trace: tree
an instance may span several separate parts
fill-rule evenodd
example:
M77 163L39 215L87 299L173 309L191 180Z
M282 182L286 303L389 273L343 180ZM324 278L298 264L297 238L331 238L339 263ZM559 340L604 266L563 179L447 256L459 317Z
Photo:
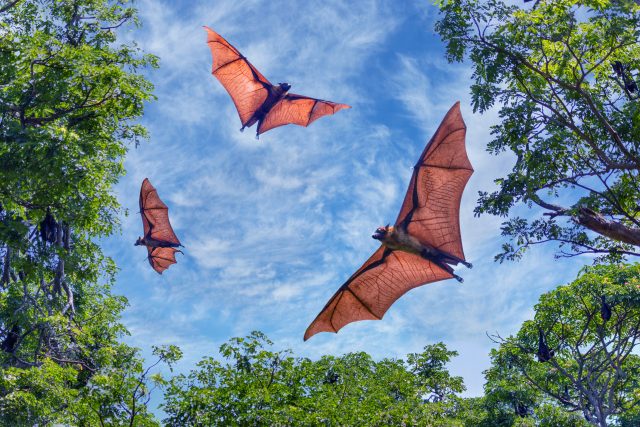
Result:
M472 103L474 111L485 112L498 102L501 123L492 128L493 139L487 148L494 155L509 150L515 154L515 165L507 176L496 181L499 189L493 193L481 192L475 212L506 216L520 203L543 213L534 220L513 216L502 225L502 234L511 238L496 259L518 259L529 246L551 241L559 242L559 257L593 252L616 262L624 256L640 256L640 177L640 104L636 80L640 62L640 7L631 0L542 0L532 9L524 10L515 5L509 6L499 0L442 0L440 4L442 16L435 28L445 42L449 62L470 59L473 68Z
M536 306L534 320L526 321L516 335L506 339L496 338L501 344L499 349L492 352L493 365L487 372L487 395L501 393L499 400L516 399L530 407L536 404L547 403L555 407L580 414L592 425L607 426L614 417L629 417L638 411L640 384L638 380L640 372L640 357L636 354L640 337L640 264L624 266L597 266L584 269L581 275L573 282L541 296L540 301Z
M0 3L0 205L0 378L0 418L10 425L32 425L66 421L81 424L73 415L81 401L87 402L112 374L128 378L139 378L142 367L137 351L117 342L126 331L118 321L127 301L111 293L116 267L112 260L104 256L94 239L108 235L118 226L119 207L111 187L123 173L123 158L128 146L146 135L145 129L134 122L143 113L143 102L152 99L152 86L140 73L141 68L156 67L156 58L145 54L135 47L117 42L116 31L120 26L137 21L136 13L126 0L19 0ZM110 414L109 423L115 425L126 417L124 412ZM99 425L97 418L87 418L83 425Z
M351 353L340 356L323 356L316 361L294 357L290 351L273 351L268 349L272 344L263 333L255 332L245 338L234 338L220 347L220 353L226 363L209 356L198 363L197 368L186 375L182 374L171 379L165 393L165 401L162 406L168 417L163 421L170 426L194 426L231 424L238 425L422 425L457 426L461 425L457 420L457 393L464 390L461 377L451 377L444 366L457 353L448 351L442 343L426 347L423 353L409 354L407 363L397 359L386 359L376 362L366 353Z

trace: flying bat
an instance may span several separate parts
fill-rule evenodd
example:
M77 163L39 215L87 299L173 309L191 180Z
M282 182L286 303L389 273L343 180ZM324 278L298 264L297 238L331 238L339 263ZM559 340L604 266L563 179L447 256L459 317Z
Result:
M294 124L306 127L316 120L324 116L333 114L350 106L305 96L288 93L291 85L287 83L271 84L240 52L217 33L208 27L204 27L208 34L207 42L211 50L213 60L212 73L220 82L230 95L238 112L242 125L241 131L257 123L256 137L271 129L288 124Z
M452 278L462 281L451 266L461 263L471 269L471 264L465 261L460 235L459 212L462 193L473 171L465 149L466 127L461 115L458 101L448 112L434 135L428 143L414 168L410 183L399 214L393 226L379 227L371 237L381 242L381 246L338 290L307 329L304 337L305 341L318 332L336 332L349 323L362 320L379 320L396 300L413 288L436 281Z
M140 203L140 212L142 219L144 236L138 238L134 245L136 246L143 245L147 247L148 253L148 260L153 269L160 274L171 265L176 263L175 252L183 252L175 248L182 246L174 232L170 224L168 214L168 208L160 199L156 190L146 177L141 186L139 205Z

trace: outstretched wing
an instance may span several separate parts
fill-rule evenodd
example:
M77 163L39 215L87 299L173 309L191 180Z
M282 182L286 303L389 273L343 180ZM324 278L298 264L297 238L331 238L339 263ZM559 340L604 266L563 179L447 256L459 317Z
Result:
M142 218L144 232L144 236L158 241L180 245L181 244L174 232L170 224L168 214L168 208L160 199L156 190L146 177L142 184L140 194L140 211Z
M391 250L382 245L347 282L342 285L307 329L304 336L305 341L318 332L336 332L349 323L362 320L379 320L396 300L410 290L421 285L453 277L451 273L444 270L437 265L419 256L406 252Z
M175 252L182 252L177 249L170 247L152 247L148 246L148 259L150 264L154 270L161 274L165 270L171 265L177 263L175 256Z
M212 73L220 82L230 95L237 110L243 126L247 125L254 114L262 105L269 95L269 89L272 85L240 52L217 33L208 27L204 27L208 34L207 42L210 48L213 60Z
M288 124L294 124L306 127L316 120L324 116L333 114L343 109L352 108L348 105L292 94L288 94L274 105L259 125L257 132L261 134L271 129Z
M460 112L459 101L447 113L434 135L427 145L414 169L410 184L395 225L397 227L403 227L423 244L427 244L464 261L464 256L461 239L459 217L460 204L463 191L473 171L465 149L466 127Z

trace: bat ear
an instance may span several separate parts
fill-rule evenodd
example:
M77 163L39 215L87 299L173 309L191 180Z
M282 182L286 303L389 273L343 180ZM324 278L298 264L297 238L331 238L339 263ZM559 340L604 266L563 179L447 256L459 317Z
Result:
M386 230L388 230L390 226L390 223L388 223L385 227Z

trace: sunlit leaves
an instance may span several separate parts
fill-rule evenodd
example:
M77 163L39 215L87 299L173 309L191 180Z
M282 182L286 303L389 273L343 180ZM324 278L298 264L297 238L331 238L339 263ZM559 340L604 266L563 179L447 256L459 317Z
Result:
M472 65L471 99L474 111L484 112L495 105L500 105L500 123L493 128L488 150L495 154L511 150L517 159L512 172L497 181L498 191L481 193L476 212L507 216L521 203L545 211L542 217L528 226L505 224L503 234L511 239L498 259L517 259L532 245L552 241L562 243L561 256L585 253L597 253L610 260L640 253L631 245L619 242L640 241L640 221L635 220L640 193L639 116L640 102L628 96L612 69L612 61L620 61L633 79L637 79L640 71L640 7L634 1L580 1L574 0L540 1L533 7L508 6L501 1L453 0L440 2L442 17L435 27L447 45L447 56L450 61L462 61L468 58ZM603 217L617 233L608 233L602 228L580 218L580 208L587 208Z

